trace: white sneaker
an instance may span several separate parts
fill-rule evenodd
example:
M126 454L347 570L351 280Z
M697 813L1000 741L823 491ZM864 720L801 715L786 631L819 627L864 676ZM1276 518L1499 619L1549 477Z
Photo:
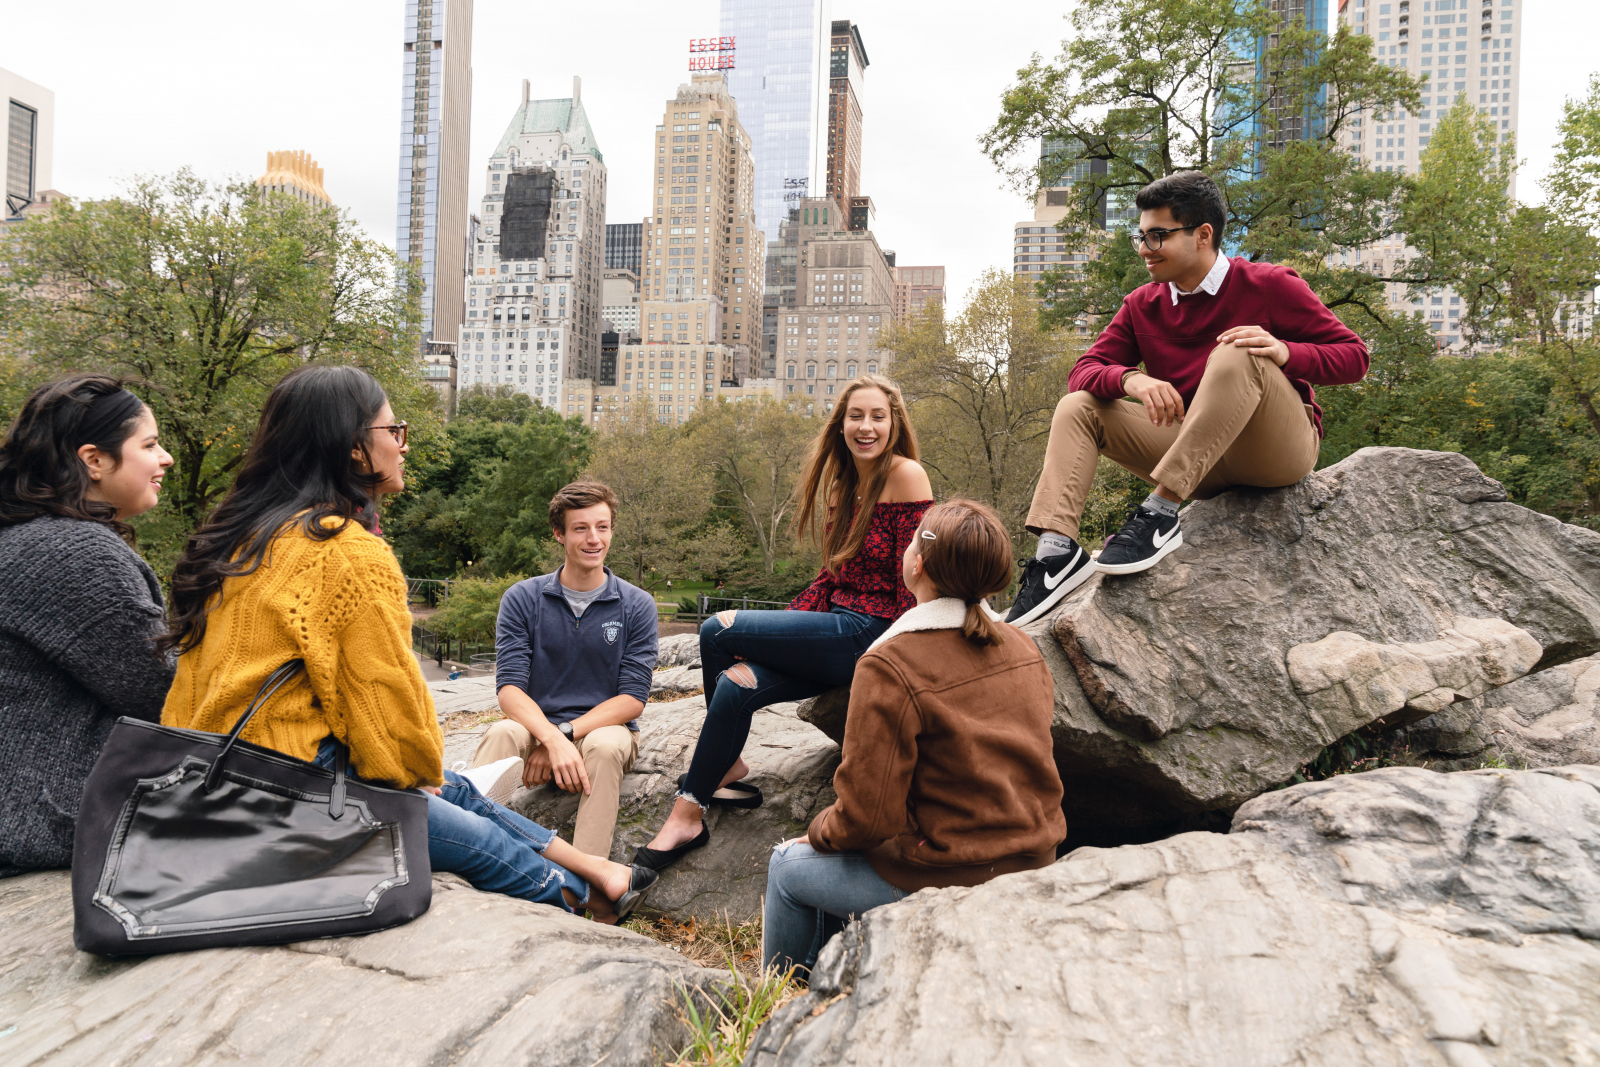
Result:
M522 782L523 760L519 757L508 757L493 763L463 771L457 772L485 797L497 803L505 804Z

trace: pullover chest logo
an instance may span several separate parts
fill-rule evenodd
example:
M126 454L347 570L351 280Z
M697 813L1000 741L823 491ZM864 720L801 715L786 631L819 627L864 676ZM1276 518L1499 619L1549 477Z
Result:
M621 629L621 623L616 621L607 621L601 628L601 632L604 639L608 645L615 644L620 635Z

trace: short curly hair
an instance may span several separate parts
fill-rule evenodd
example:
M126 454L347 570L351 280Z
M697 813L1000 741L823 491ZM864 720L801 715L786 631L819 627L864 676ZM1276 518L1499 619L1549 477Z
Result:
M1201 171L1189 170L1175 173L1159 179L1140 189L1135 198L1136 207L1141 211L1168 208L1181 227L1210 224L1212 228L1212 248L1220 248L1226 223L1227 207L1222 191L1211 178Z
M607 505L614 523L616 519L618 502L614 492L605 484L588 480L570 483L558 490L549 502L549 518L552 530L558 533L565 533L565 514L570 510L587 508L603 503Z

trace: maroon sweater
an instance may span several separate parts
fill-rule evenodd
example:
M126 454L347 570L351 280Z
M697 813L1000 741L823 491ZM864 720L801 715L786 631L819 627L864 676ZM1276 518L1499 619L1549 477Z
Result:
M1218 294L1199 293L1181 297L1174 307L1168 283L1148 283L1127 296L1109 324L1070 372L1069 390L1084 390L1109 401L1126 396L1121 383L1126 372L1143 362L1146 374L1174 385L1186 405L1191 403L1218 336L1229 328L1259 324L1274 337L1287 343L1290 357L1282 369L1304 402L1313 408L1318 433L1322 433L1321 414L1311 386L1355 383L1363 378L1369 365L1366 344L1325 306L1292 268L1233 258Z

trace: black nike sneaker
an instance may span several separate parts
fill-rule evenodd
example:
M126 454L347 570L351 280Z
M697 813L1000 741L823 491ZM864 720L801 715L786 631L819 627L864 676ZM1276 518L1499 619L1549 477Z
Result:
M1053 555L1044 559L1031 559L1027 561L1017 597L1006 619L1008 623L1020 626L1041 617L1072 591L1088 580L1096 572L1096 565L1087 552L1074 541L1066 553Z
M1141 506L1136 506L1123 526L1109 541L1097 560L1097 569L1108 574L1121 575L1143 572L1183 544L1179 517L1163 515Z

